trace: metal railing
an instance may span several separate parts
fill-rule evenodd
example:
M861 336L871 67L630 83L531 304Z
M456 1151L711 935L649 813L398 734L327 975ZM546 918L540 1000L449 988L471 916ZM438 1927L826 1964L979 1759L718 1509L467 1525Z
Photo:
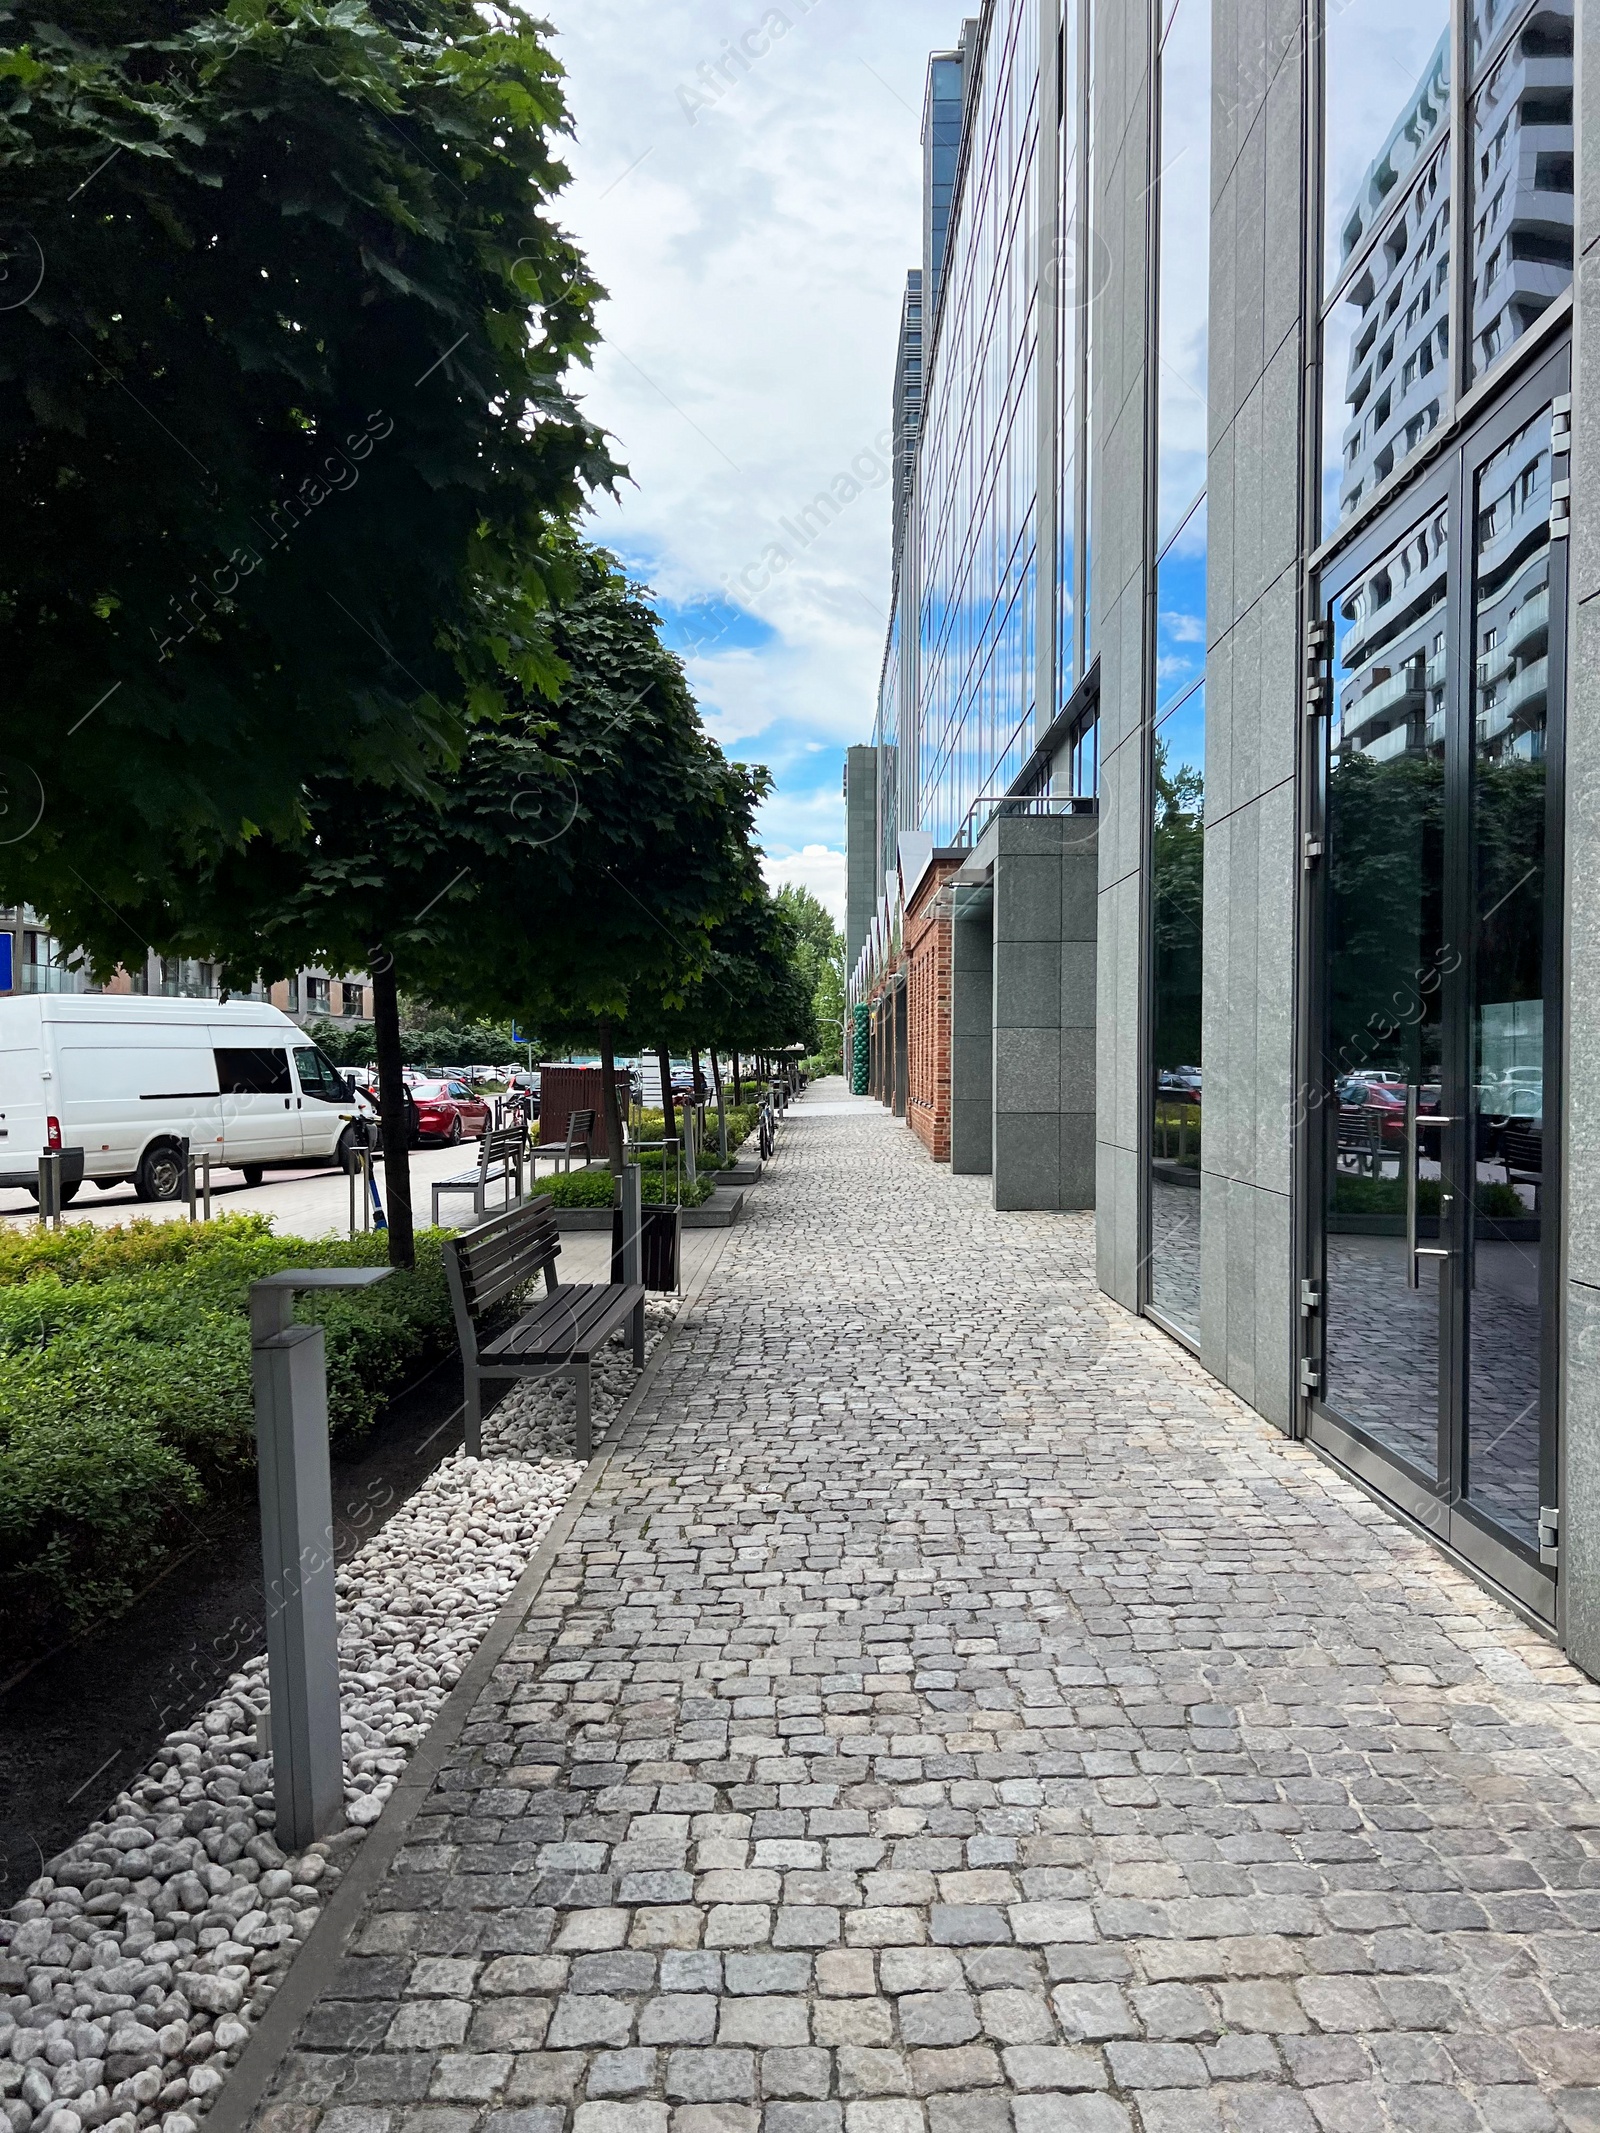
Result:
M1067 815L1094 815L1098 810L1098 799L1091 795L1040 794L1026 795L1002 793L980 795L970 805L954 840L957 847L969 849L978 842L992 820L1016 817Z

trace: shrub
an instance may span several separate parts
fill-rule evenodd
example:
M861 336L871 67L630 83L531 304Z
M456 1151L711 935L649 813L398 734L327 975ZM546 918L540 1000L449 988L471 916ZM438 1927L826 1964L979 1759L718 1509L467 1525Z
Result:
M541 1195L548 1195L557 1208L609 1207L614 1203L615 1191L613 1174L608 1170L595 1171L585 1170L538 1180L538 1190Z
M124 1229L8 1232L0 1236L0 1614L7 1622L6 1641L32 1640L120 1609L169 1554L198 1506L238 1496L253 1485L254 1447L248 1308L250 1281L297 1264L382 1264L386 1251L382 1235L319 1241L275 1237L263 1217L229 1217L207 1225L139 1221ZM367 1429L389 1396L454 1344L439 1232L419 1235L417 1267L361 1294L297 1298L297 1317L326 1327L331 1430L347 1437Z

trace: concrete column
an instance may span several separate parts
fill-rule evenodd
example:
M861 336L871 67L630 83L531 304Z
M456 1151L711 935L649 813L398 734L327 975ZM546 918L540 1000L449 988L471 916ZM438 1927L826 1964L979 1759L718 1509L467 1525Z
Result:
M994 885L993 1147L994 1205L1000 1209L1090 1208L1095 1204L1095 1017L1098 825L1093 816L1017 816L995 822L979 847L980 858L993 849Z
M951 985L951 1169L954 1174L988 1175L992 1172L993 892L989 886L958 884L952 886Z

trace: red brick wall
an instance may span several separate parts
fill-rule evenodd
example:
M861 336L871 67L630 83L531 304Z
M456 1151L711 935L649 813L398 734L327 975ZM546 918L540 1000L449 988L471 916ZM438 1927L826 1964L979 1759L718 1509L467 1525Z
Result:
M937 1162L950 1160L951 929L938 892L959 861L935 861L922 878L904 917L904 935L908 980L908 1059L909 1081L908 1122Z

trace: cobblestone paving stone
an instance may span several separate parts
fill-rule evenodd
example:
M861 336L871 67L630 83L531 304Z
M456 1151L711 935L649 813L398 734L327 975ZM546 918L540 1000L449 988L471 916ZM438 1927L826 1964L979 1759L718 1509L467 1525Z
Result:
M775 1165L494 1679L264 2108L270 2133L1265 2133L1600 2128L1600 1696L1549 1645L1093 1286L1090 1218L992 1213L983 1180L951 1178L880 1111L791 1113Z

